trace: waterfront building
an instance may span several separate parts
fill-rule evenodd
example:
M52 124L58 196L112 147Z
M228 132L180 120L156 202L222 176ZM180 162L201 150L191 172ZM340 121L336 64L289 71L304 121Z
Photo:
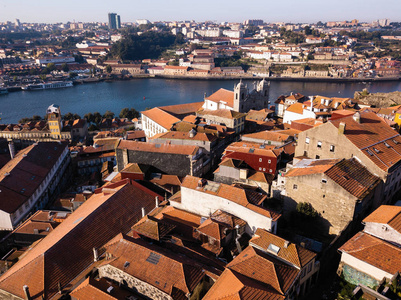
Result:
M216 92L211 95L204 98L204 103L203 108L209 110L213 110L226 109L233 110L237 112L245 113L252 109L254 110L258 110L269 107L269 83L264 79L257 84L253 90L249 90L247 85L242 82L242 80L236 85L234 87L234 91L230 91L225 89L220 89Z
M115 13L109 13L108 15L109 25L108 23L109 29L119 29L121 28L121 24L120 15L118 15Z
M0 125L0 138L4 138L15 143L16 144L25 147L37 142L45 142L61 140L82 140L88 135L88 125L85 119L81 119L62 121L60 107L57 105L53 104L47 108L47 121L43 120L39 121L33 121L23 124L16 124Z
M169 131L175 123L179 122L187 116L195 114L202 106L204 102L197 102L193 103L156 107L145 111L141 111L142 119L142 125L144 130L147 137L151 137L156 134Z

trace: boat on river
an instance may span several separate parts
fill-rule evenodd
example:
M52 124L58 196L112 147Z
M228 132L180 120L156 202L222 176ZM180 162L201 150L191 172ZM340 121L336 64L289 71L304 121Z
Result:
M0 95L7 94L8 94L8 90L9 89L5 88L0 87Z
M42 90L51 89L62 88L71 87L73 86L73 82L71 81L56 81L52 82L46 83L33 84L29 84L25 86L22 87L23 90Z

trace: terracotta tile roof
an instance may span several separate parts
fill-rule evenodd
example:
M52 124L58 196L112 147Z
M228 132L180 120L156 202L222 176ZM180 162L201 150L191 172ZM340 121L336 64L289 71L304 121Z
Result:
M326 172L328 170L341 160L342 159L318 159L320 160L312 159L303 159L295 165L293 169L289 170L284 176L287 177L291 177L302 176Z
M399 259L401 256L401 248L395 246L385 241L363 232L359 232L342 246L339 251L346 253L379 269L391 274L401 271L401 260Z
M216 210L211 216L211 218L215 221L230 227L233 228L235 228L238 224L240 227L246 225L246 222L243 220L235 216L220 210Z
M170 130L173 124L180 121L180 119L161 109L157 107L151 109L150 110L142 111L141 114L147 117L167 130Z
M336 164L329 169L324 172L328 177L338 184L347 191L354 196L360 199L364 198L368 192L372 191L381 181L381 179L371 173L361 164L354 158L346 160L345 159Z
M261 140L261 143L264 143L266 141L276 141L283 142L287 140L290 136L291 135L284 134L279 132L267 131L261 131L263 132L259 132L248 134L244 134L242 138L248 138L257 139Z
M167 220L171 220L188 225L188 226L195 227L197 228L201 223L201 216L192 213L177 209L171 206L167 206L160 210L162 211L157 212L157 214L153 215L156 219L164 220L169 219Z
M268 119L268 115L273 113L273 111L266 108L259 110L250 110L247 114L246 118L247 120L251 120L264 121L267 117Z
M158 108L160 109L175 116L179 118L182 115L186 115L193 114L199 110L205 102L192 102L194 103L176 104L178 105L162 106Z
M150 152L157 153L167 153L185 155L194 155L198 152L199 148L198 146L181 145L163 144L158 144L142 142L134 141L121 140L118 146L118 149L126 149L134 151Z
M303 114L303 112L305 105L301 103L297 103L290 105L286 110L286 111L293 112L299 114Z
M52 169L63 152L67 149L67 143L63 142L40 142L24 149L17 153L14 158L4 165L0 170L0 187L1 193L0 210L10 213L14 212L30 198L43 182Z
M205 275L201 264L194 261L182 255L180 255L154 244L152 245L142 240L129 237L122 234L119 234L104 246L106 252L110 254L112 258L103 262L103 265L110 265L138 279L143 281L172 296L174 287L184 294L191 293L200 282Z
M119 183L108 185L106 189L99 188L94 195L80 206L76 211L34 247L29 249L23 258L10 269L0 277L0 289L24 299L24 293L21 286L25 284L29 286L30 292L33 299L39 299L42 295L46 299L53 297L58 291L58 283L64 288L85 269L93 262L93 247L100 247L119 232L128 232L133 224L141 218L141 207L145 207L146 212L152 210L155 205L155 196L162 197L136 183L125 180Z
M230 269L226 269L220 277L212 287L203 298L205 300L244 300L261 299L280 300L284 300L285 296L281 295L276 292L271 288L267 286Z
M181 186L182 181L181 181L180 177L179 177L175 175L163 174L159 177L155 177L149 181L151 182L169 189L172 186Z
M222 88L220 89L211 95L205 98L205 100L209 100L217 103L222 102L226 104L227 106L232 107L234 106L234 92Z
M215 182L210 182L218 188L214 191L213 191L208 188L209 183L200 188L198 185L199 181L203 179L191 176L186 176L182 184L182 188L183 187L195 190L214 195L232 201L249 209L255 212L270 218L274 221L278 220L281 215L279 214L256 205L251 203L255 200L251 197L254 195L247 194L245 190L224 184Z
M376 223L387 224L397 231L401 233L401 207L397 206L387 205L382 205L378 208L362 221L365 223L372 222L372 223Z
M192 138L190 132L170 131L169 132L163 133L158 134L150 138L150 140L158 139L175 140L191 140L200 141L211 142L213 141L218 139L215 135L208 133L204 133L196 132Z
M224 109L212 110L202 109L197 112L197 116L200 117L206 118L208 115L220 117L230 119L238 119L246 116L246 114L237 112L229 109Z
M380 168L385 171L387 171L401 160L401 136L393 129L384 122L375 113L369 112L360 112L360 123L356 122L351 116L329 121L333 125L338 128L340 123L345 123L345 128L344 135L372 161Z
M316 257L316 254L302 247L288 241L263 229L258 228L255 233L255 235L250 241L250 245L251 245L271 255L276 256L300 268L302 268L308 264L312 259ZM270 244L272 244L280 248L279 252L275 255L273 252L269 252L268 248Z
M132 227L132 230L136 231L137 233L158 241L174 229L176 226L166 223L154 218L147 216L145 216Z
M297 277L299 270L296 268L288 265L251 246L249 246L244 250L232 261L226 266L229 270L235 271L243 275L267 286L273 289L278 295L285 295Z
M125 290L121 289L117 286L109 283L103 278L99 280L96 280L90 277L89 276L86 280L81 283L78 287L73 290L70 294L73 299L82 300L113 300L124 299L133 294ZM108 294L107 290L110 286L114 289Z
M129 163L119 172L122 173L128 173L141 174L145 174L149 168L148 166L137 164L139 163Z
M244 141L240 141L242 142L234 142L228 146L227 147L225 151L225 153L229 154L231 152L237 152L255 154L255 155L264 156L277 157L277 156L273 150L274 150L275 146L269 145L264 145L261 143L256 143Z
M134 130L136 131L131 131L127 132L127 140L132 140L137 139L146 138L145 132L142 130Z

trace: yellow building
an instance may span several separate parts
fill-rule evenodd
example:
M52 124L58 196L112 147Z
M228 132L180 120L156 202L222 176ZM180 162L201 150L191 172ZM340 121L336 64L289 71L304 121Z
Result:
M48 107L47 112L48 119L48 123L50 134L53 139L60 139L61 137L61 128L62 130L61 116L60 107L57 105L52 104L52 105Z

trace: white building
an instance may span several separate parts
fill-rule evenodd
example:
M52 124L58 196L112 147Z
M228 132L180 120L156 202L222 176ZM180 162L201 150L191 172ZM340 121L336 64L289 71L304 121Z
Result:
M201 178L190 176L186 176L181 186L181 191L170 199L170 203L173 207L206 217L208 217L217 210L221 210L240 218L247 222L245 230L252 237L258 228L264 229L272 233L276 233L278 220L281 215L254 204L250 203L250 197L254 196L249 195L245 190L224 184L206 180Z

